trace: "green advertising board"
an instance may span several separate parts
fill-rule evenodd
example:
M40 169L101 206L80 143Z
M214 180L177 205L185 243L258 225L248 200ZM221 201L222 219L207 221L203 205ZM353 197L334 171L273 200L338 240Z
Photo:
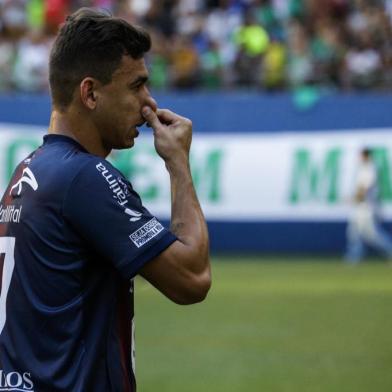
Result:
M196 134L192 145L191 164L193 179L206 216L210 219L225 221L300 220L317 220L322 221L346 219L349 212L358 161L359 152L364 146L373 147L379 172L379 182L380 194L387 216L392 216L391 144L388 143L390 130L382 129L363 132L342 131L338 132L259 134ZM170 217L170 194L169 179L163 162L154 151L152 135L141 135L137 140L136 146L130 150L114 151L108 159L129 179L147 207L155 214L165 218ZM41 128L3 124L0 128L0 191L3 192L16 165L27 155L41 144L43 133Z

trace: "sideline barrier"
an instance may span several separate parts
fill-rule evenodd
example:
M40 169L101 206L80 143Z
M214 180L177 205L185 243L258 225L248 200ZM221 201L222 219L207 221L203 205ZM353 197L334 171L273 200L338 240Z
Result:
M218 251L259 252L342 252L345 240L344 236L345 222L350 211L350 202L359 150L365 146L373 147L380 172L380 190L385 218L392 219L392 179L391 175L392 127L391 111L381 102L386 115L376 124L373 120L367 119L375 128L318 130L314 132L293 130L264 132L234 132L230 123L226 123L231 132L222 134L220 124L215 132L195 132L192 157L192 170L198 193L209 223L213 249ZM170 198L167 175L162 162L154 150L150 131L145 131L137 140L135 148L128 151L114 152L110 159L130 180L150 210L162 218L169 219ZM40 143L46 127L4 123L0 125L0 189L2 192L15 165ZM254 112L253 129L257 130L262 120L262 113ZM194 107L192 97L187 96L189 110ZM221 115L213 113L219 118L218 122L224 122ZM376 104L372 111L382 111ZM390 127L377 126L389 122ZM0 122L5 117L0 110ZM199 117L195 114L196 122L200 124ZM304 116L304 112L298 112L297 116ZM319 123L323 125L323 118L319 118ZM203 104L204 110L210 106Z

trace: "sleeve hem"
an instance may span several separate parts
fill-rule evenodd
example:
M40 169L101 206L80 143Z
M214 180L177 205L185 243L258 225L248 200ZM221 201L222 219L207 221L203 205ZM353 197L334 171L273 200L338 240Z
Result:
M156 244L149 248L135 259L131 261L129 260L124 261L123 266L119 268L125 278L131 279L138 274L139 270L148 262L152 259L157 256L170 246L177 239L169 230Z

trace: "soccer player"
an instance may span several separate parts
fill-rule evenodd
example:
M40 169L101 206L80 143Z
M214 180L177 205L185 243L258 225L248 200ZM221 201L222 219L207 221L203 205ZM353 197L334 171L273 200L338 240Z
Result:
M207 227L192 182L189 166L192 125L190 121L168 110L158 109L146 86L148 75L143 56L150 48L149 34L123 20L98 11L84 8L69 16L55 40L50 57L50 82L52 101L52 112L48 135L44 136L43 144L19 164L1 201L0 212L0 390L48 392L86 392L135 391L133 323L133 279L138 273L174 302L181 304L196 303L204 299L211 285ZM172 203L171 230L167 230L143 205L138 195L124 176L105 159L112 149L132 148L138 133L137 127L145 122L153 128L155 149L163 160L170 175Z

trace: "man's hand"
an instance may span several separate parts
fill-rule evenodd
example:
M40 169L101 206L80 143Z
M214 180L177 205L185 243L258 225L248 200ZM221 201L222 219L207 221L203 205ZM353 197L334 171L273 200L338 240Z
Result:
M369 190L363 187L359 187L356 192L354 196L354 200L356 203L360 203L366 200L366 195L367 191Z
M154 143L156 151L163 159L168 167L175 162L183 162L182 159L188 161L190 148L192 139L192 122L188 119L180 116L166 109L158 109L155 113L150 107L146 106L142 110L142 114L144 118L154 131Z

